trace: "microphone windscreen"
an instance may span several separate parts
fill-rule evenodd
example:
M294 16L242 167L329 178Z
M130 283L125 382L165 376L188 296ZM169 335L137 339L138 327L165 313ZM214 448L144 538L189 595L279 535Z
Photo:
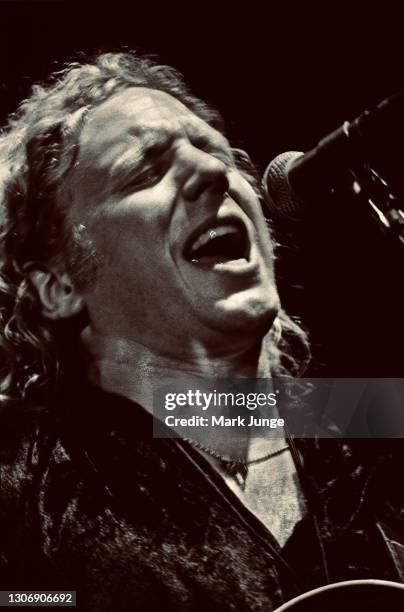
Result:
M263 178L263 187L268 205L271 213L276 216L281 216L292 217L299 213L302 205L301 201L294 193L288 181L288 175L289 169L295 160L302 156L303 152L289 151L281 154L274 158L266 168Z

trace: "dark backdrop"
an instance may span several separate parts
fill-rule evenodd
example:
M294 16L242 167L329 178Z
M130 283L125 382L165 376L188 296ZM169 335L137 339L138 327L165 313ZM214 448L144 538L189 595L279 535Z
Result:
M307 4L251 2L233 3L189 2L183 5L151 2L137 3L110 2L105 6L93 2L33 1L0 2L0 101L1 120L14 110L17 102L28 93L31 83L44 78L63 61L77 53L128 47L157 55L183 72L194 91L220 109L226 120L228 132L234 143L247 149L261 170L279 152L292 149L306 150L331 130L381 99L404 88L403 47L400 15L392 13L387 5L356 7L325 3L318 9ZM309 215L299 224L280 224L279 238L288 246L282 250L278 268L283 299L291 312L301 318L312 335L314 358L312 375L369 376L401 376L402 368L403 252L377 233L363 206L347 198L344 206L324 205L320 211Z

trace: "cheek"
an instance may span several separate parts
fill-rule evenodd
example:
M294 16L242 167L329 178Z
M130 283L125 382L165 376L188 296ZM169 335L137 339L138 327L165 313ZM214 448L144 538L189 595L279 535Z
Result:
M131 215L122 215L118 218L111 215L107 223L100 223L94 224L92 233L94 245L100 263L98 276L100 289L111 294L124 295L129 291L132 295L135 290L140 294L156 293L160 291L170 276L170 265L165 248L164 233L157 221L144 217L140 219Z
M230 178L230 195L234 194L235 198L240 206L253 222L256 228L261 230L267 232L267 228L260 201L255 191L251 185L239 172L234 172Z
M240 173L235 173L234 181L231 182L231 186L233 187L238 198L238 202L240 206L250 219L254 225L257 236L257 241L261 252L270 270L273 266L274 247L269 227L264 216L260 200L255 191L248 181Z

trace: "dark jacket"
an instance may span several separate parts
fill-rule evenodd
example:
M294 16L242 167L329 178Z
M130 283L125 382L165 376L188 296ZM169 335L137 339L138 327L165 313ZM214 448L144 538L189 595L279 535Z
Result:
M19 406L5 408L1 419L0 590L76 590L80 610L153 610L178 611L205 610L269 611L300 592L326 582L328 572L330 581L360 577L376 577L401 581L397 550L392 550L386 532L401 533L401 496L392 497L385 475L392 456L376 461L370 452L362 463L355 462L352 451L335 440L320 444L309 441L301 444L311 511L298 526L282 551L266 528L241 504L210 465L183 440L152 438L152 417L137 405L121 397L88 387L63 394L47 411Z

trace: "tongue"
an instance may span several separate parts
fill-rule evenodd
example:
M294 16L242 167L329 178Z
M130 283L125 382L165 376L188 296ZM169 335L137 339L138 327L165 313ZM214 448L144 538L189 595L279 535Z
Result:
M244 241L238 234L232 233L210 239L208 242L192 253L192 259L200 260L205 258L214 259L218 259L222 261L241 259L245 257Z

